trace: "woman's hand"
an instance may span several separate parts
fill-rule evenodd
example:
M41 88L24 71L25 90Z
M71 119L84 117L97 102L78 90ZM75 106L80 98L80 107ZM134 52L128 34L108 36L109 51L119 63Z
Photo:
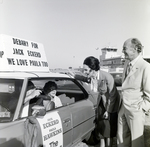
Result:
M103 113L103 118L106 119L110 118L109 117L109 114L106 110L104 114Z

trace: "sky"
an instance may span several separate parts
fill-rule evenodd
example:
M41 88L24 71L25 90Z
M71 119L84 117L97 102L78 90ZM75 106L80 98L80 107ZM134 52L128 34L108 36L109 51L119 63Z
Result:
M150 0L0 0L0 34L4 34L41 43L45 46L44 47L49 65L50 68L67 68L71 67L76 68L81 67L84 59L89 56L94 56L98 58L101 53L101 49L105 47L114 47L118 49L117 53L121 55L121 54L124 41L131 37L135 37L139 39L144 47L144 53L146 56L150 56L150 50L149 52L150 44Z

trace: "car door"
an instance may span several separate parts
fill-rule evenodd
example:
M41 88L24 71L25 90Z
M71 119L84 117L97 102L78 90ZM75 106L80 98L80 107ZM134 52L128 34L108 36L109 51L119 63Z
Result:
M56 108L53 110L51 110L45 114L51 118L53 113L55 113L59 115L61 122L63 133L63 146L66 147L70 147L82 140L93 130L95 126L94 122L95 116L95 109L94 105L90 99L89 95L88 94L80 84L76 81L72 79L68 78L50 78L52 79L47 79L41 80L39 85L38 85L39 81L31 81L33 82L39 87L43 87L44 83L48 80L54 81L57 85L57 95L60 99L63 105L62 107ZM45 122L48 120L47 118Z
M7 147L11 146L22 147L24 146L24 121L26 120L18 120L18 121L3 123L0 124L0 147Z
M38 122L39 122L42 135L43 141L43 145L46 146L51 146L49 147L57 146L70 147L72 144L72 125L71 114L68 106L64 107L60 107L50 111L46 112L46 114L42 117L37 118Z
M85 100L78 101L71 105L70 106L72 116L73 128L73 143L78 142L79 142L85 138L88 137L88 136L92 130L93 130L95 126L94 122L95 116L95 108L93 104L89 99L85 99Z
M76 144L76 142L79 142L85 138L86 138L86 136L90 135L90 132L94 129L95 125L94 123L95 117L95 108L96 108L92 101L89 99L93 97L87 93L86 92L82 86L78 83L76 81L64 80L63 85L60 86L59 93L62 92L64 92L66 97L68 97L68 99L61 97L59 94L59 96L65 105L65 102L68 106L69 106L71 115L72 131L72 138L73 144ZM66 103L65 100L65 99L66 99Z
M70 147L72 144L72 139L73 141L72 134L73 134L72 129L72 123L71 112L69 106L63 106L65 107L61 107L57 109L58 111L58 113L61 119L63 132L63 147Z
M71 116L70 107L67 105L63 103L63 106L55 108L55 109L47 111L45 116L41 117L42 118L37 118L39 122L41 131L42 132L43 140L43 144L45 143L47 146L47 143L52 146L55 146L57 143L57 141L60 142L60 140L59 138L55 140L54 137L51 136L55 134L53 133L56 133L55 136L58 136L63 139L62 143L60 146L62 145L64 147L70 147L72 144L72 120ZM51 78L45 78L37 79L39 78L30 79L38 89L42 89L44 86L48 81L52 81L56 83L58 86L58 92L61 86L62 87L63 84L64 86L64 82L63 78L57 78L53 77ZM64 96L63 93L65 92L61 93L57 92L58 97L60 95ZM61 131L60 133L56 132L56 131L58 127ZM59 126L55 125L56 122L58 122L59 120ZM52 126L50 125L54 123L54 125ZM55 122L54 120L58 120ZM66 91L66 89L63 90ZM62 96L61 98L63 98ZM59 135L60 134L62 135Z

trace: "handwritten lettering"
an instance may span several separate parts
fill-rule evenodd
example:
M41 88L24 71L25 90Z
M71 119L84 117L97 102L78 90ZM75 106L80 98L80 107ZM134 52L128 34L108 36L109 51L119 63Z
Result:
M41 66L41 65L40 61L30 60L29 59L30 66L39 66L37 67Z
M48 122L44 124L43 123L43 127L44 129L52 126L59 123L59 120L55 119L57 120L50 121L52 122Z
M15 62L13 58L7 58L9 66L10 65L15 65Z
M54 141L50 143L49 142L49 147L57 147L58 145L58 141L54 142Z
M38 44L36 43L31 42L32 48L37 48L38 50Z
M47 121L49 121L53 120L53 118L48 118Z
M13 40L13 44L19 45L28 46L28 42L23 40L12 38Z
M25 55L24 54L22 49L19 49L13 48L13 54L21 55Z
M49 132L51 132L57 129L56 128L55 126L54 128L50 129L49 128Z
M28 64L26 59L16 59L17 63L17 65L26 66L28 66Z
M31 51L27 50L28 56L38 57L41 58L41 54L38 52Z
M43 61L41 61L43 67L48 67L48 63Z
M62 129L61 128L53 132L43 136L44 141L45 141L51 138L52 137L57 135L62 132Z

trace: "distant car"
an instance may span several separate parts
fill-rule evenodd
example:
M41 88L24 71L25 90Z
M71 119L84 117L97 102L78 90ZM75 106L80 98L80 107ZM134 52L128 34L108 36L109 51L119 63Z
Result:
M66 147L72 147L83 140L88 139L91 133L95 126L94 119L95 121L96 111L97 95L92 93L86 84L80 82L69 76L65 74L54 73L48 72L44 73L40 72L0 72L0 147L11 147L15 146L17 147L21 147L25 146L25 143L29 141L33 141L34 135L35 135L32 131L36 128L30 123L31 126L27 126L27 120L33 117L29 116L21 117L25 106L24 103L28 80L32 81L37 88L42 90L44 84L48 81L54 81L58 85L57 96L60 97L63 106L49 111L47 111L45 115L38 115L34 118L38 123L39 128L36 139L37 147L44 146L55 147L53 146ZM33 136L25 136L30 130ZM28 127L32 127L33 130L29 129ZM27 111L31 111L28 108Z
M144 57L144 61L145 59L149 64L150 62L150 57Z

